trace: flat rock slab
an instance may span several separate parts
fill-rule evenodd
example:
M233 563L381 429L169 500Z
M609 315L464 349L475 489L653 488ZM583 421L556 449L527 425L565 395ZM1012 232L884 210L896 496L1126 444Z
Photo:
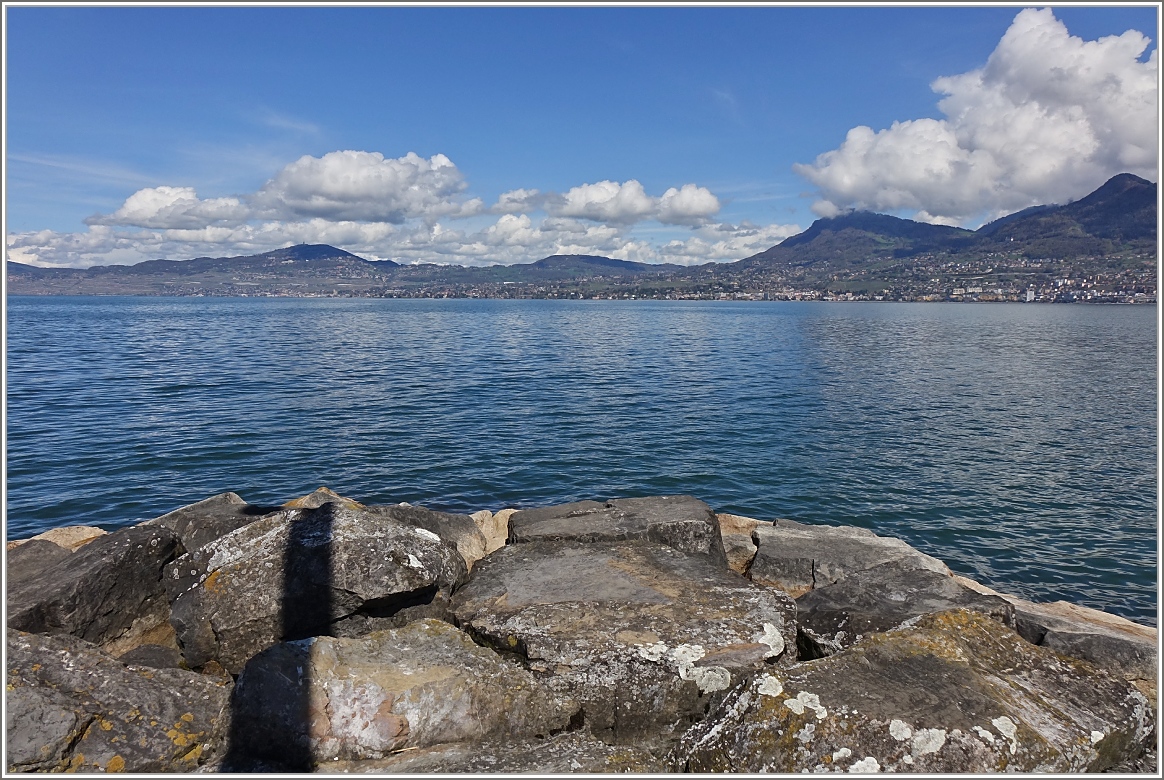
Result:
M229 533L254 521L264 515L277 511L280 507L250 505L234 492L225 492L175 510L138 525L147 527L158 526L168 528L178 536L186 552L192 552Z
M339 761L321 765L317 771L324 773L388 774L515 774L519 773L554 774L595 773L609 774L620 773L653 774L665 771L662 763L647 751L624 745L608 745L584 732L574 731L543 739L533 739L499 743L494 742L446 744L400 753L386 759L357 762Z
M169 608L162 581L163 567L182 551L179 539L169 529L132 527L101 536L36 573L7 583L8 627L30 632L76 636L98 645L117 648L116 652L128 650L160 627L168 629Z
M1139 754L1152 727L1147 700L1131 685L1089 664L1031 645L993 619L965 609L925 616L911 626L865 638L863 642L831 657L757 675L732 691L718 710L687 733L672 755L674 769L695 772L879 772L968 773L1101 771Z
M91 526L66 526L48 530L31 538L33 540L40 540L52 542L72 552L108 532L100 528Z
M662 543L682 552L707 555L722 565L727 566L718 520L707 504L693 497L683 495L618 499L603 502L585 501L557 506L517 511L509 517L509 544L542 541L576 541L580 542L645 540Z
M131 772L189 772L220 755L225 746L230 716L230 682L208 678L188 671L128 666L77 638L27 634L10 630L7 636L6 738L8 771Z
M801 660L827 656L853 645L866 635L886 631L920 615L960 608L978 611L1011 628L1015 627L1015 608L1001 597L983 594L959 584L954 578L925 569L912 568L911 562L896 560L853 574L829 586L815 588L796 599Z
M552 689L576 695L584 705L584 722L604 741L626 742L644 734L664 737L704 715L707 705L746 674L775 662L790 663L795 660L795 605L785 594L757 586L701 555L687 555L661 544L646 542L553 542L510 544L478 563L471 581L454 594L452 607L458 623L480 642L515 657L544 679Z
M837 582L846 576L891 561L900 561L916 568L952 575L947 566L939 560L920 552L900 539L879 536L866 529L853 526L823 526L802 524L786 520L777 520L773 525L758 525L751 536L758 548L748 574L753 581L783 590L795 598L810 590Z
M236 692L236 733L243 742L247 754L292 764L290 771L331 767L333 762L384 758L397 751L449 742L492 742L520 738L546 737L566 728L579 706L572 699L553 695L539 685L530 672L473 643L465 633L442 621L421 620L400 628L356 638L323 637L279 644L252 658L240 675Z
M466 576L465 564L455 550L430 531L370 512L327 503L317 509L287 510L263 517L175 561L166 569L166 583L172 597L172 620L189 666L197 669L213 660L235 675L252 655L279 641L335 632L342 621L355 621L370 626L405 609L426 605L442 594L446 597Z

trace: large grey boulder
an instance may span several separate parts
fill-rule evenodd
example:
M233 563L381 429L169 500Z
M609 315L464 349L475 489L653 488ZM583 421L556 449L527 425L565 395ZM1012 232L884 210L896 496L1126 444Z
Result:
M348 633L391 625L406 609L423 609L439 598L446 598L466 576L465 564L455 550L430 531L372 512L327 503L316 509L286 510L268 515L176 560L166 571L166 583L173 601L171 618L190 668L199 668L213 660L235 675L251 656L278 641L332 633Z
M582 730L563 733L546 739L527 739L502 742L450 743L396 754L386 759L361 761L339 761L319 766L318 772L353 774L521 774L555 775L581 773L613 774L618 773L657 774L665 771L663 763L646 750L624 745L608 745Z
M173 531L181 541L186 552L192 552L229 533L254 521L262 516L278 510L278 507L249 504L234 492L225 492L177 509L138 525L148 527L161 526Z
M88 773L109 772L188 772L219 757L225 747L230 715L230 683L179 670L127 666L81 639L7 631L6 747L9 772L60 771Z
M830 657L756 675L734 689L718 710L687 732L672 755L673 769L695 772L875 772L968 773L1101 771L1139 754L1152 725L1147 700L1130 684L1086 663L1031 645L1000 623L972 610L957 610L920 617L915 624L865 638L862 642Z
M830 655L859 641L863 636L888 630L921 615L959 608L976 610L1011 628L1015 627L1015 608L1003 598L977 592L959 583L952 577L925 569L914 568L910 561L898 559L852 574L833 584L811 590L796 599L800 658L804 660Z
M474 564L486 554L487 540L474 520L470 515L442 512L405 504L396 505L369 505L367 510L400 522L422 528L436 534L447 543L454 547L464 560L467 569L471 570Z
M795 604L783 593L754 585L704 555L687 555L657 542L552 542L509 544L478 563L472 579L453 596L453 611L459 624L482 643L510 656L543 677L551 689L578 697L583 705L583 721L599 739L622 743L666 739L703 715L707 707L743 676L772 664L795 661Z
M645 540L662 543L685 553L706 555L722 566L727 565L718 519L707 504L691 496L678 495L619 499L604 502L584 501L562 505L517 511L509 517L509 544L542 541L575 541L579 542Z
M72 551L53 542L34 538L25 541L21 544L7 551L5 562L5 572L9 590L18 584L38 575L46 569L73 555Z
M783 590L795 598L810 590L837 582L846 576L891 561L895 561L947 575L953 574L944 563L915 549L900 539L879 536L861 527L808 525L786 520L777 520L771 525L758 525L751 535L757 549L748 574L753 581Z
M183 550L176 535L166 528L131 527L101 536L38 572L8 582L8 627L30 632L77 636L118 655L140 644L164 641L169 634L169 607L162 581L163 567Z
M465 633L439 620L420 620L398 629L376 632L360 638L320 637L275 645L250 659L239 678L235 698L236 732L244 754L283 763L294 772L320 765L326 769L335 760L352 761L384 758L398 751L452 742L492 742L546 736L566 729L579 706L568 697L557 696L544 689L530 672L473 643Z

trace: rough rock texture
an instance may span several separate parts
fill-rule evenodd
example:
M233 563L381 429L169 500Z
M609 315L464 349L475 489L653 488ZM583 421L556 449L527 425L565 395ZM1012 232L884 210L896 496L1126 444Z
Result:
M612 746L594 738L584 731L574 731L543 739L531 739L497 743L453 743L402 752L382 760L354 761L337 761L321 765L317 771L326 773L489 774L534 773L538 774L615 773L655 774L665 771L662 763L648 752L631 746Z
M38 539L30 539L7 551L5 571L10 592L15 585L38 575L43 571L72 556L71 551L50 541Z
M31 540L41 540L51 542L70 551L75 551L86 544L106 534L105 530L91 526L67 526L52 529L32 537Z
M825 526L809 525L779 519L772 525L760 525L753 531L753 541L758 548L748 574L753 581L783 590L795 598L812 589L837 582L849 574L897 559L912 564L914 568L926 569L947 575L952 574L946 565L937 559L924 554L897 538L878 536L866 529L849 526Z
M508 530L509 518L518 510L514 509L503 509L494 514L488 510L482 510L474 513L470 516L486 540L485 555L489 554L506 545L508 537Z
M34 575L8 583L8 627L30 632L74 635L119 654L137 645L157 641L159 634L168 634L169 607L162 582L162 568L182 550L178 539L169 529L133 527L102 536Z
M436 534L443 540L454 547L463 559L468 570L472 569L473 564L486 554L486 539L470 515L447 513L409 505L378 505L367 507L367 510L403 523L426 529Z
M719 564L727 566L718 520L708 505L692 496L659 496L654 497L618 499L605 502L585 501L557 506L517 511L509 519L509 543L521 543L539 541L575 541L579 542L645 540L662 543L684 553L708 555Z
M431 604L440 595L446 597L467 575L461 556L430 531L371 512L328 503L316 509L282 511L259 519L176 561L166 568L166 584L173 600L172 620L188 664L195 669L214 659L232 673L237 673L251 656L281 639L294 639L340 631L339 620L373 629L381 619L397 617L404 609Z
M747 575L758 547L752 540L752 531L762 523L756 519L725 513L716 513L729 568L742 575Z
M696 772L790 772L841 771L864 772L1065 772L1100 771L1140 752L1151 727L1147 700L1131 685L1089 664L1031 645L1009 629L977 612L958 610L921 617L914 625L869 637L842 653L789 668L762 673L736 687L713 715L687 732L672 755L673 767Z
M6 723L8 771L139 772L185 772L216 758L224 746L229 723L230 683L171 668L160 670L125 665L77 638L27 634L9 629L7 636L7 664Z
M1000 597L983 594L959 584L954 578L925 569L914 568L911 561L899 559L851 574L835 584L813 589L796 599L799 651L802 660L824 657L852 645L866 635L888 630L920 615L958 608L971 609L982 613L1011 628L1015 627L1015 611L1012 605Z
M187 668L180 652L174 647L156 644L145 644L134 648L116 658L121 662L128 665L143 666L158 669L164 669L168 668L179 669Z
M546 692L528 671L475 644L465 633L442 621L421 620L404 627L355 638L320 637L275 645L249 661L239 678L235 701L236 734L243 740L243 753L288 763L289 753L298 754L300 765L322 762L384 758L399 750L449 742L501 740L549 735L567 729L578 703Z
M543 678L552 690L571 693L582 700L584 721L601 740L624 743L639 738L665 738L703 715L707 706L744 675L778 660L784 664L795 660L795 604L784 594L752 584L702 555L689 555L652 542L554 542L511 544L478 563L472 579L453 596L453 609L459 624L480 642L513 656Z
M328 488L322 486L313 492L304 496L285 502L281 507L285 509L316 509L327 503L335 503L345 508L352 509L360 509L364 506L355 500L341 496Z
M955 576L959 583L978 592L1003 598L1014 606L1016 613L1016 627L1020 635L1034 644L1044 646L1063 654L1089 661L1137 684L1152 701L1156 698L1158 630L1105 612L1064 602L1036 603L995 591L969 578Z
M278 510L278 507L250 505L234 492L225 492L192 504L187 505L153 519L138 524L142 526L160 526L170 529L179 537L186 552L192 552L229 533L252 522L262 516Z

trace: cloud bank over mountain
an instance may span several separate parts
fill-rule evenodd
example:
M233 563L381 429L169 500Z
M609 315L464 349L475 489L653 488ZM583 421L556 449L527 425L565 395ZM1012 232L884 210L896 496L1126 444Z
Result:
M946 118L905 120L877 132L865 125L852 128L839 148L821 154L813 163L794 166L796 171L819 188L821 196L812 209L820 216L831 216L850 208L884 211L916 211L915 219L937 223L970 226L1035 204L1062 203L1087 193L1117 173L1129 172L1155 181L1158 161L1158 60L1155 48L1146 60L1140 59L1151 41L1135 30L1093 41L1073 37L1049 9L1021 10L983 68L933 81L932 89L943 96L937 106Z
M389 158L378 152L339 150L315 157L305 155L284 167L252 194L201 199L192 187L164 185L139 189L113 212L87 218L88 232L65 234L43 231L8 236L9 258L38 265L81 267L97 264L135 262L156 257L184 258L202 255L249 254L292 243L328 243L371 258L470 265L527 262L552 254L601 254L628 260L693 264L716 260L732 260L763 249L801 229L797 225L753 226L712 222L722 204L709 189L688 182L651 196L639 181L582 183L561 194L525 188L503 193L492 207L466 193L469 186L459 168L443 153L427 159L411 152L399 158ZM651 223L687 229L691 237L660 244L635 236L634 226ZM488 222L464 228L475 217Z

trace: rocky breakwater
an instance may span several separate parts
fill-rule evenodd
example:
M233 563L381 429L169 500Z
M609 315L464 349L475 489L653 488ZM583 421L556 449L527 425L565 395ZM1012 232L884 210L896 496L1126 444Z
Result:
M459 515L406 505L365 505L323 489L280 506L255 506L228 492L112 534L85 528L62 529L7 545L7 770L106 772L306 771L367 773L849 772L1156 771L1156 630L1075 605L1029 603L952 574L943 563L903 543L859 528L814 526L717 514L695 497L666 496Z

